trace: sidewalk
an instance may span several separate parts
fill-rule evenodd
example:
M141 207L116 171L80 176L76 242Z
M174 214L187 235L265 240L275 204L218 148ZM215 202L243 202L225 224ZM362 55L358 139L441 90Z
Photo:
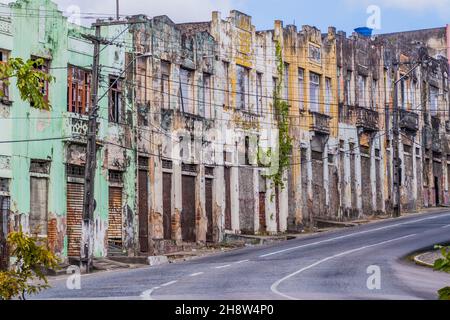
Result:
M376 224L381 222L395 219L388 215L381 216L373 216L360 220L345 222L340 222L320 220L320 224L327 227L316 228L295 234L287 233L276 235L242 235L227 233L223 242L218 244L209 244L204 247L183 251L177 252L155 257L116 257L96 259L94 266L95 272L109 271L128 268L133 269L169 263L178 263L216 254L220 253L227 252L249 246L259 246L273 243L282 242L305 237L312 236L318 233L324 233L345 228L351 228L360 225ZM396 219L402 219L413 216L450 211L450 208L439 207L435 208L424 209L419 212L409 212L403 213L401 217ZM436 257L436 253L424 253L420 260L425 265L432 266ZM61 275L66 273L64 269L58 272L57 275Z

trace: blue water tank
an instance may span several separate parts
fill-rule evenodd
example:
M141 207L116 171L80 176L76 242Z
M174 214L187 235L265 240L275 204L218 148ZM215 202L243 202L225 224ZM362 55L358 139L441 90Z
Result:
M355 31L355 32L359 34L367 37L371 37L372 35L373 29L366 27L360 27L353 30Z

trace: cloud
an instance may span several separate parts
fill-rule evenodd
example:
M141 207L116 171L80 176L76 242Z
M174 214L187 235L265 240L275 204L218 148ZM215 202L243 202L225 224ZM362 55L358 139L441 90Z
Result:
M145 14L149 16L166 15L176 22L207 21L211 19L211 11L221 11L223 16L227 16L229 11L239 4L241 0L162 0L158 1L150 0L120 0L120 8L121 14L125 14L129 15L136 14ZM79 6L82 13L96 13L115 15L115 10L116 0L110 0L94 1L92 0L55 0L60 10L64 11L71 6ZM12 1L4 0L0 0L0 2L6 3Z

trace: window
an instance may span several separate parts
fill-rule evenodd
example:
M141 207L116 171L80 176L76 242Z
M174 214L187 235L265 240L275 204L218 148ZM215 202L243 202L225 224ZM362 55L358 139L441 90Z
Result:
M359 75L358 79L359 101L359 106L364 107L368 106L367 105L367 81L367 77L362 75Z
M6 101L9 97L9 89L7 85L4 81L5 80L0 79L0 98L6 99ZM0 64L5 64L8 60L9 56L9 52L8 52L4 50L0 50Z
M203 106L205 118L210 119L212 118L213 114L213 112L211 102L211 75L204 72L203 77L202 96Z
M224 86L224 97L223 104L225 107L229 107L230 105L230 87L229 68L229 63L225 61L223 63L224 75L225 79Z
M326 89L325 96L325 111L327 115L330 115L331 110L332 94L332 83L330 78L326 78L325 81L325 91Z
M67 83L68 87L67 92L68 97L67 98L68 107L67 108L68 112L76 113L81 114L85 114L89 111L90 107L91 97L90 95L91 91L91 74L90 72L74 66L68 66L68 79Z
M417 89L416 91L417 84L417 81L415 80L414 80L410 82L411 89L410 90L410 94L411 110L416 110L419 106L417 105L416 98Z
M120 123L120 118L122 111L122 99L123 95L122 88L122 79L114 76L110 76L109 87L110 85L110 93L109 114L109 118L110 122L116 123Z
M283 91L283 95L285 100L288 101L289 99L289 64L285 63L284 66L284 81L283 86L284 84Z
M304 88L305 84L304 79L304 70L303 68L299 68L298 71L298 92L299 108L300 110L304 110L305 102Z
M352 71L348 70L345 82L345 99L348 105L353 105L352 92L352 83L353 75Z
M407 103L406 99L407 97L406 90L406 86L405 79L402 79L400 84L401 96L401 107L404 111L406 109L406 105Z
M320 88L320 75L310 72L310 111L315 112L319 112Z
M261 73L257 73L256 93L257 110L256 110L258 114L262 114L263 112L263 107L262 88L262 80L263 74Z
M311 44L309 44L309 59L312 60L312 61L320 64L321 62L321 48L318 46Z
M432 116L436 116L438 112L438 102L439 90L437 87L431 86L430 87L430 111Z
M193 88L193 84L194 72L188 69L180 68L180 82L181 104L181 110L184 112L194 114L194 104L193 99L194 95Z
M237 77L237 91L236 96L237 104L236 108L240 110L248 110L249 104L249 69L239 65L236 65Z
M165 109L170 109L170 69L171 67L169 62L167 62L163 61L162 63L161 61L161 107Z
M47 74L49 74L50 70L50 62L48 59L44 59L34 56L33 56L30 58L34 60L41 59L43 60L43 64L38 66L39 65L35 64L35 69ZM41 90L44 100L44 101L48 102L49 100L49 83L48 81L44 81L42 89L42 92ZM30 105L33 106L33 104Z

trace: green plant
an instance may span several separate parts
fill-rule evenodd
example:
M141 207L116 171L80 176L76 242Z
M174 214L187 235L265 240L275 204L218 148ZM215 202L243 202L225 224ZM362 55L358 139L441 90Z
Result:
M435 261L434 266L434 270L437 271L443 271L449 273L450 273L450 247L439 246L435 246L435 249L439 249L443 257ZM450 300L450 287L444 287L438 291L440 301L441 300Z
M43 290L49 288L48 281L45 275L45 269L54 269L58 268L58 260L54 254L47 249L45 245L39 244L39 238L30 236L21 231L17 232L13 232L8 235L7 243L11 250L11 256L15 258L15 262L12 264L11 269L0 273L0 300L10 300L16 298L21 300L25 300L25 294L29 295L38 293Z
M285 67L284 64L282 54L282 49L279 41L276 41L276 47L277 71L278 77L276 83L275 83L273 103L279 133L278 140L278 151L274 152L270 150L266 153L259 151L258 154L259 158L265 157L273 159L277 157L278 161L277 172L265 176L270 179L271 179L273 187L281 187L283 190L285 186L284 184L283 175L290 165L290 158L293 147L292 143L292 139L289 134L290 127L289 118L289 104L281 98L281 92Z
M38 109L49 110L51 107L48 101L43 94L45 88L46 82L50 82L54 80L52 76L38 69L44 65L44 60L40 58L38 59L30 59L25 62L22 58L11 58L6 63L0 64L0 79L8 86L11 78L16 78L16 85L19 91L21 99L30 103L34 108ZM4 93L0 91L0 97L4 97Z

